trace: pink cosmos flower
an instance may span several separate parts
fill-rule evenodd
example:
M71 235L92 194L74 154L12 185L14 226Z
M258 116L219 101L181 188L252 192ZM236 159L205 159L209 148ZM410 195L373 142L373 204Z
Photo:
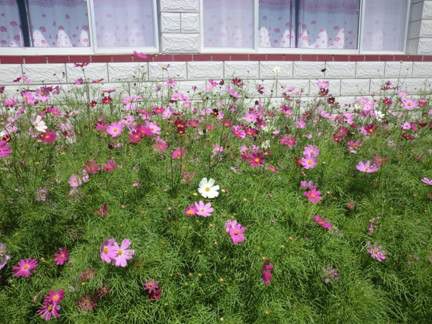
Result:
M304 129L306 126L306 121L304 119L301 119L297 120L295 124L296 124L296 128L300 129Z
M331 230L333 226L327 219L323 218L319 215L315 215L312 220L323 228L327 230Z
M55 253L54 258L54 260L56 265L63 265L68 262L69 258L69 253L67 249L65 248L61 248Z
M236 99L240 98L240 94L233 88L231 87L227 87L227 91L230 96L235 99Z
M104 171L110 173L114 171L116 168L117 170L117 163L113 160L108 160L104 165L103 167Z
M124 239L121 244L120 247L117 242L113 242L113 251L115 255L114 260L114 262L115 266L120 267L126 267L127 265L127 261L133 258L135 251L131 249L128 249L132 242L128 239Z
M162 153L165 152L168 147L168 143L159 137L155 139L155 143L153 145L153 149L158 152Z
M148 298L151 300L160 300L161 296L161 289L158 282L154 280L148 280L143 286L144 289L148 295Z
M317 189L317 187L313 181L301 181L300 183L300 187L301 189L305 189L310 190Z
M74 189L78 188L82 183L82 182L79 176L75 175L71 175L68 180L68 182L71 188Z
M0 140L0 158L5 158L11 155L12 151L11 147L10 146L7 141Z
M3 103L6 108L10 108L14 107L17 103L17 102L16 98L12 97L10 98L6 98Z
M114 243L116 243L114 239L108 239L101 245L100 252L100 256L103 262L107 263L111 263L112 261L116 256L116 254L114 248Z
M48 321L52 319L54 316L54 318L58 318L60 317L60 313L59 312L61 308L60 305L56 304L48 303L44 303L39 309L37 312L38 315L40 315L40 317L46 321Z
M405 97L406 98L402 98L401 100L403 108L407 110L412 110L418 108L418 101L414 99L412 99Z
M101 169L100 165L98 164L96 160L89 160L85 162L84 169L88 174L92 174L93 175L98 173Z
M386 252L383 250L382 250L381 246L377 245L373 245L368 242L368 246L367 250L369 254L373 259L378 261L381 262L385 261L387 257Z
M55 142L57 138L57 135L55 131L49 131L49 130L42 133L39 135L39 139L43 142L49 144L51 144Z
M361 161L356 165L356 169L361 172L366 173L374 173L378 171L379 170L379 166L373 162L369 160L365 161Z
M224 152L224 148L221 146L217 144L215 144L214 146L213 144L213 148L212 152L213 156L219 155L223 153Z
M362 146L362 142L358 140L351 140L347 142L347 148L350 153L355 154L356 154L358 149Z
M186 151L184 148L179 147L175 149L174 150L171 155L172 159L176 160L179 159L185 155Z
M195 207L195 203L193 204L192 204L185 208L184 213L185 215L189 217L197 215L197 211Z
M269 286L271 283L272 278L273 266L269 261L267 261L263 264L262 269L262 280L265 286Z
M319 192L316 188L312 188L311 190L304 192L304 196L313 204L318 204L321 200L322 199L320 191Z
M33 272L37 267L39 262L35 259L28 258L30 259L21 259L18 263L18 264L13 267L14 276L17 277L22 277L26 278L31 276Z
M429 186L432 186L432 178L423 177L421 180L423 183Z
M231 131L232 133L236 138L243 139L246 137L246 133L244 129L241 125L234 125L233 127L232 125Z
M304 148L303 155L305 157L316 158L319 156L320 152L319 148L317 146L313 145L308 145Z
M244 227L235 220L228 220L225 224L225 228L227 233L230 235L232 243L235 245L237 245L245 241L245 236L244 234L246 230L246 228Z
M56 291L51 289L45 297L44 300L45 303L58 304L64 299L64 290L62 289L60 289Z
M323 80L317 80L316 85L317 83L318 88L321 90L328 90L329 88L329 81Z
M196 215L204 217L210 217L214 210L212 207L211 203L204 203L203 201L199 201L194 204Z
M312 169L316 167L318 162L316 158L312 157L304 157L299 160L300 165L305 169Z
M107 134L111 136L113 138L119 137L121 134L123 130L123 125L119 122L114 122L107 126L106 130Z
M279 142L280 142L281 145L284 145L291 149L292 148L296 145L296 141L297 142L295 137L291 135L285 135L281 137Z

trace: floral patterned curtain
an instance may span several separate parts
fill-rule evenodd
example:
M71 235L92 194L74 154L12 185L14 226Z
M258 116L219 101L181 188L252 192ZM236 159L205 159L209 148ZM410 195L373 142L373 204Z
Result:
M406 19L408 4L406 0L382 0L378 1L374 0L366 0L365 15L362 42L364 50L379 51L385 50L402 51L404 48L405 37Z
M153 0L129 0L125 1L115 0L94 0L94 4L96 27L97 47L156 47L153 12Z
M300 0L298 47L302 48L347 49L354 49L358 48L358 43L357 39L359 22L360 0Z
M90 46L87 6L86 0L28 0L30 18L30 26L32 41L34 47L86 47Z
M254 48L254 0L203 0L204 43L204 47L217 47L240 48Z
M23 47L23 37L20 26L20 22L18 8L17 4L15 0L0 0L0 47Z
M295 22L294 11L294 0L260 0L259 5L259 47L266 48L286 48L295 47L295 30L294 26Z

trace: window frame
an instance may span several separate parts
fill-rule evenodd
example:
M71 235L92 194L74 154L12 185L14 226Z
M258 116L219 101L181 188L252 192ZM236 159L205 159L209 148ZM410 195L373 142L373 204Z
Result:
M112 54L130 54L134 51L143 52L151 54L159 52L159 25L158 4L158 0L152 0L153 4L153 15L155 47L130 47L98 48L97 44L95 23L94 8L93 0L85 0L87 4L88 19L90 43L90 47L71 47L73 48L57 47L0 47L0 55L27 55L32 56L55 55L89 55Z
M252 48L204 47L204 21L203 17L204 7L204 0L200 0L200 14L201 40L200 53L222 53L257 54L324 54L328 55L337 54L389 54L397 55L406 53L408 33L409 21L412 0L407 0L407 10L405 22L405 27L403 47L403 51L368 51L363 49L361 43L364 25L364 15L366 0L360 0L359 24L357 42L357 49L316 49L294 48L263 48L258 46L259 42L259 0L253 0L254 4L254 28L253 33L254 43L254 47Z

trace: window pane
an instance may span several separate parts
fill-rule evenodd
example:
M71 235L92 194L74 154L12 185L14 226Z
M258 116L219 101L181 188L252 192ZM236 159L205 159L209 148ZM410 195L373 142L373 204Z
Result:
M277 48L284 48L295 47L294 11L294 1L290 0L259 0L259 47L266 48L276 47Z
M20 26L20 22L18 8L17 4L15 0L0 0L0 47L23 47L23 38Z
M395 51L402 51L404 48L407 8L407 0L382 0L378 1L374 0L370 1L368 0L365 4L365 12L363 33L362 40L363 50L382 51L382 50Z
M90 45L89 36L89 30L87 8L87 4L85 0L28 0L29 9L30 31L31 31L32 43L34 47L87 47Z
M217 47L240 48L254 48L254 0L203 0L204 44L205 47Z
M360 0L300 0L299 24L298 47L303 48L347 49L353 49L357 48L357 44Z
M96 27L97 47L155 47L156 45L154 34L153 0L129 0L125 1L113 0L94 0L94 6Z

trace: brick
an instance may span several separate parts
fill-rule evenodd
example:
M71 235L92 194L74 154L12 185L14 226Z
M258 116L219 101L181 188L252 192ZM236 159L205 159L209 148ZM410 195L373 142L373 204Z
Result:
M84 67L85 77L90 80L96 80L103 79L104 83L108 81L107 67L107 63L91 63ZM66 64L67 72L67 81L72 83L79 78L83 78L83 73L81 67L75 67L74 64Z
M28 65L23 65L23 71L27 77L29 77L33 82L38 83L36 82L45 83L52 83L57 82L62 83L66 82L66 71L65 64L30 64Z
M0 83L3 84L12 84L14 80L18 77L22 75L22 68L21 64L0 64Z
M109 82L135 81L142 80L148 80L148 63L143 62L141 63L109 63L108 68Z
M360 96L369 95L370 81L369 79L345 79L341 80L341 95L344 96Z
M271 61L261 61L260 64L260 78L263 79L273 79L277 78L281 79L288 78L292 77L293 71L293 62ZM275 71L276 68L279 71Z
M403 62L395 61L393 62L386 62L385 65L385 77L391 77L395 78L406 77L410 77L412 73L412 66L413 66L412 62Z
M278 80L277 89L277 94L280 98L283 94L283 92L287 91L288 88L302 89L303 90L302 95L304 96L308 96L309 94L309 84L310 84L309 80L296 80L290 79L292 80Z
M384 62L357 62L356 69L356 77L359 78L377 78L384 77Z
M149 65L149 79L153 81L156 80L165 80L171 78L178 80L186 80L187 77L186 72L186 62L171 62L167 63L157 62L150 62Z
M197 12L199 11L200 1L198 0L160 0L160 7L162 12L166 11L187 12Z
M166 13L162 12L161 15L161 31L165 33L166 32L180 32L181 30L181 14L179 13Z
M415 78L428 77L432 77L432 62L414 62L413 65L413 71L412 76Z
M354 78L355 76L355 62L327 62L326 65L325 77L328 78Z
M219 79L223 78L223 62L188 62L188 79L195 80Z
M412 79L407 79L401 80L401 89L406 91L410 94L416 94L427 89L430 89L431 85L431 84L430 80L423 78L410 78Z
M418 44L418 54L428 54L428 55L432 54L432 38L420 38Z
M181 16L181 32L190 33L199 33L200 31L200 18L199 14L189 13L182 13Z
M294 62L294 78L324 78L324 74L321 70L325 68L325 63L323 62L304 62L300 61L298 62Z
M225 73L224 78L230 78L237 77L245 79L259 79L258 72L258 66L259 62L253 61L225 61Z
M200 34L162 34L162 48L163 52L175 53L176 52L184 53L189 52L198 52L200 49Z

